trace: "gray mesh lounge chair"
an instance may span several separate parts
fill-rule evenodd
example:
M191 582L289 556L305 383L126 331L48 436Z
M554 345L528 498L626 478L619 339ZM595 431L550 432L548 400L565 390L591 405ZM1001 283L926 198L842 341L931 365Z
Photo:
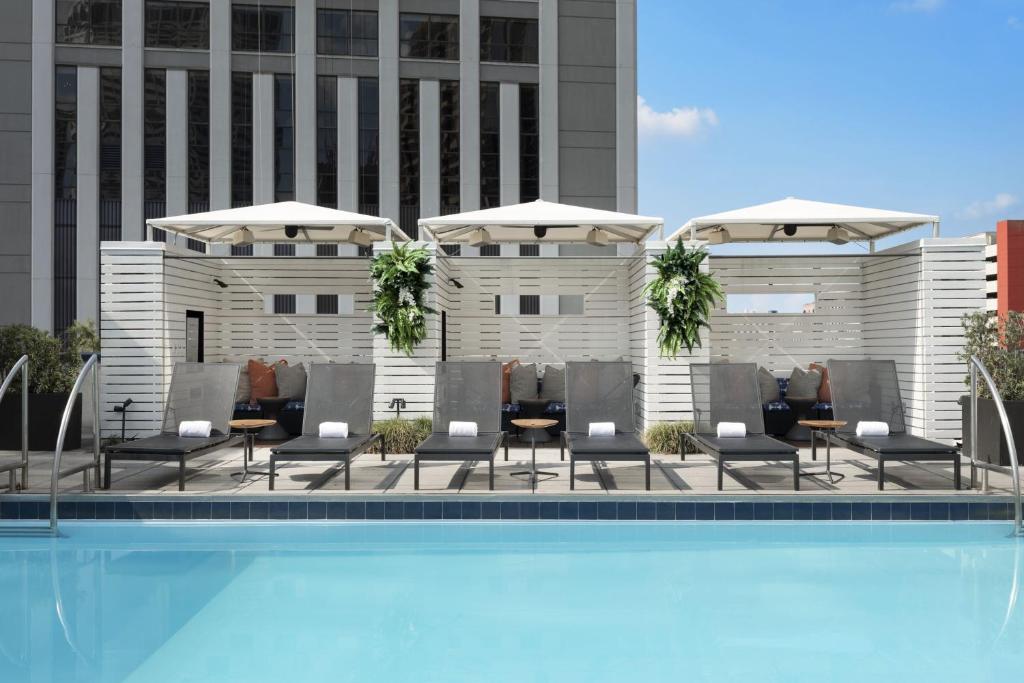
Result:
M722 490L725 465L730 462L792 461L794 491L799 489L799 457L797 448L765 435L760 389L757 379L757 366L753 363L716 363L712 364L692 364L690 368L694 421L694 433L685 435L680 446L680 455L684 452L683 444L688 441L699 451L707 454L717 461L717 489ZM718 438L717 425L721 422L741 422L746 424L747 433L745 437Z
M227 445L232 441L229 423L232 417L240 367L236 364L180 362L174 364L160 435L154 436L105 447L104 488L109 489L111 481L111 465L113 460L156 461L178 461L178 490L185 491L185 465L186 461ZM210 438L179 437L178 425L185 420L208 420L213 424Z
M414 463L414 488L419 489L419 467L421 461L472 461L487 460L489 464L489 489L494 489L494 457L500 445L504 444L507 459L507 434L501 430L501 362L437 362L435 368L433 431L415 450ZM453 421L476 421L478 433L476 437L452 437L448 435L448 424Z
M636 461L645 463L645 489L650 491L650 452L635 434L632 367L630 362L566 362L566 431L562 433L561 448L563 460L566 447L570 456L570 490L574 489L576 460L589 461L595 466L599 461ZM616 432L614 436L588 437L589 423L614 422Z
M827 364L832 392L833 413L836 420L846 421L848 425L838 430L830 437L833 443L863 455L874 457L877 462L877 485L879 490L883 490L885 461L951 461L954 467L954 489L959 490L961 480L960 455L954 447L907 434L904 416L905 410L899 387L895 362L891 360L829 360ZM856 428L859 421L881 421L889 424L888 436L856 436Z
M344 485L346 490L350 490L350 472L352 460L379 442L381 449L381 460L385 459L383 444L379 436L372 433L373 398L375 374L375 364L328 364L310 364L305 403L302 435L271 449L269 489L274 490L276 464L282 461L319 461L340 462L344 464ZM349 434L347 438L319 438L319 425L323 422L340 422L348 423Z

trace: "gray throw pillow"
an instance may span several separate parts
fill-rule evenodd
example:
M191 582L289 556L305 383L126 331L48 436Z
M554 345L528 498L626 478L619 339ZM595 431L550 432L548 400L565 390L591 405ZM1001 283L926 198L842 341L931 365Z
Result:
M251 398L251 383L248 371L246 369L242 369L239 374L239 378L235 396L235 403L248 403Z
M537 399L537 373L535 364L521 364L512 368L511 374L510 391L512 403L517 403L523 399Z
M558 402L565 402L565 369L550 365L545 366L540 395L541 399Z
M306 371L302 363L295 365L289 365L279 364L275 365L275 377L278 389L278 396L295 400L304 400L306 391L307 377Z
M822 379L821 373L815 370L805 370L795 366L790 377L789 384L786 394L786 399L805 400L817 400L818 392Z
M757 376L760 389L761 399L763 403L768 403L778 401L780 396L778 381L770 371L763 367L758 367Z

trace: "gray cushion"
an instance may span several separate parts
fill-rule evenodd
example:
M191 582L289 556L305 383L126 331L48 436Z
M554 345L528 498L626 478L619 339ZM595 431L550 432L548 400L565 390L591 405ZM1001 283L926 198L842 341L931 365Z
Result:
M764 367L759 367L757 373L758 382L760 387L761 399L762 403L768 403L780 400L780 395L778 382L774 375Z
M565 369L549 365L545 367L541 389L540 398L558 402L565 402L566 398L565 385Z
M307 379L306 371L303 365L300 363L293 366L281 364L275 365L275 375L278 391L278 397L301 400L305 398Z
M234 401L236 403L248 403L251 398L251 384L249 374L247 369L242 369L239 375L239 379Z
M786 399L803 400L817 400L818 392L822 379L821 373L815 370L805 370L795 366L790 377L789 384L786 394Z
M537 373L535 364L521 364L512 368L511 374L510 391L512 403L517 403L523 399L535 399L538 397L537 392Z

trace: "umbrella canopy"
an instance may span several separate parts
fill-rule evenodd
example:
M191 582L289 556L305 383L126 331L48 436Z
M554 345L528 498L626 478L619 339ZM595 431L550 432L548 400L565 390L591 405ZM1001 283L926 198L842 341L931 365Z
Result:
M360 244L393 239L408 240L407 236L390 219L354 213L291 201L250 206L147 220L148 226L210 243L250 244L256 242L342 242Z
M877 240L922 225L933 224L937 237L939 220L938 216L877 209L805 200L791 197L782 200L691 219L669 238L703 239L713 243L738 242L800 242L829 241L834 243Z
M663 219L536 200L536 201L419 220L418 225L436 242L467 242L477 244L508 242L549 242L554 243L587 242L593 244L603 244L611 242L642 242L654 231L663 227Z

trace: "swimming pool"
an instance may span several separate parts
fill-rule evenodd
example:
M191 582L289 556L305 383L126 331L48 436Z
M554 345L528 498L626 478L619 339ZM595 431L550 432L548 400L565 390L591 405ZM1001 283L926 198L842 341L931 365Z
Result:
M1024 579L1023 540L1010 538L1007 523L618 523L229 523L79 523L64 524L64 539L0 538L0 681L79 681L727 681L1004 680L1024 672L1024 607L1018 606L1017 585Z

